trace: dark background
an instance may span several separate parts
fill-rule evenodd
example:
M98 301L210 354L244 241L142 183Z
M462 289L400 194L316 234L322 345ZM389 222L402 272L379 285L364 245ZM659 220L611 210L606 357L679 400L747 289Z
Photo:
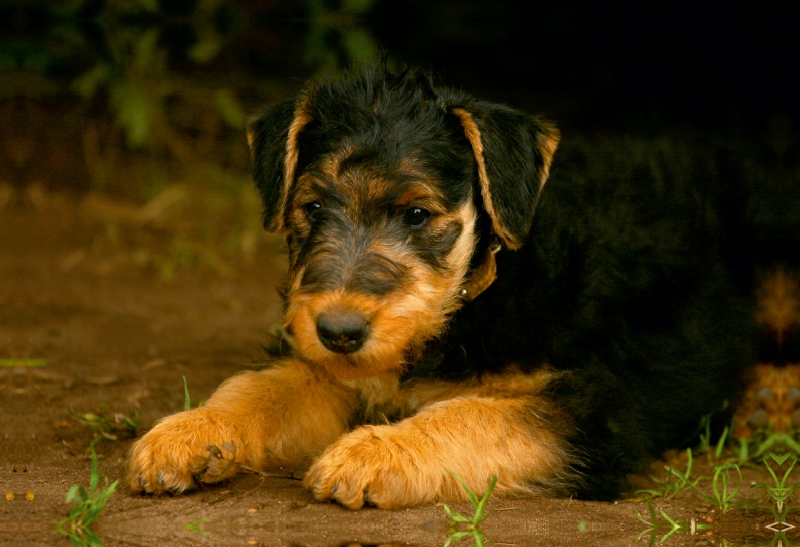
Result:
M168 51L167 69L184 73L209 72L245 80L256 78L299 82L316 73L336 70L386 51L396 65L407 64L431 68L451 83L486 97L527 109L549 112L563 123L580 128L652 133L678 128L755 133L779 130L771 126L795 125L800 114L800 102L797 98L800 8L796 2L780 8L771 3L649 2L545 2L527 1L325 0L291 1L79 0L55 2L25 0L3 3L0 19L4 71L34 71L63 83L73 79L109 54L108 35L131 29L158 28L160 46ZM196 13L202 4L210 5L208 22L224 43L200 64L185 55L192 46L205 38ZM69 27L73 39L65 39L64 28Z
M756 2L743 6L719 2L544 2L513 0L229 0L16 0L0 7L0 182L23 188L35 183L82 194L99 191L147 201L179 179L236 193L248 183L249 159L243 136L245 121L252 112L297 93L305 80L385 57L395 71L409 65L428 68L450 85L554 120L566 136L611 136L684 141L726 152L722 175L737 180L730 188L742 210L729 213L743 220L730 239L741 245L742 260L764 268L776 263L800 266L800 161L798 79L800 5Z
M576 127L620 131L660 132L677 128L723 131L765 132L771 124L795 124L799 113L798 87L800 6L779 7L755 1L738 7L732 3L615 1L609 2L459 1L394 0L377 2L362 19L380 46L402 62L433 68L451 82L486 97L539 111L544 110ZM286 10L274 2L251 2L255 25L251 42L254 69L271 67L269 44L265 48L259 39L266 28L280 30L282 20L297 22L291 32L302 32L303 9ZM291 74L299 55L283 57L280 72ZM336 48L336 38L330 35L329 44Z

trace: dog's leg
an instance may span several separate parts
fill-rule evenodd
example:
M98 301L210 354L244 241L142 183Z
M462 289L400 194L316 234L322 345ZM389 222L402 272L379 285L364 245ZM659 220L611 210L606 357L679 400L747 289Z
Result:
M236 446L236 462L262 469L278 462L302 465L318 454L346 430L350 414L358 399L354 391L337 385L297 360L288 359L265 371L244 373L227 380L203 406L164 418L131 448L126 479L133 490L158 493L163 491L182 492L195 486L195 477L190 467L197 455L206 456L206 445L233 442ZM198 478L209 482L230 477L236 473L235 466L219 476L204 475Z
M483 492L495 474L498 478L496 490L503 493L529 493L537 490L552 493L561 486L570 461L563 442L562 424L552 403L543 397L523 397L497 398L481 396L465 396L432 404L414 416L394 425L362 427L344 436L326 450L306 476L305 485L312 490L317 499L333 499L353 510L369 503L385 508L395 508L442 500L466 499L462 487L446 470L459 474L473 491Z

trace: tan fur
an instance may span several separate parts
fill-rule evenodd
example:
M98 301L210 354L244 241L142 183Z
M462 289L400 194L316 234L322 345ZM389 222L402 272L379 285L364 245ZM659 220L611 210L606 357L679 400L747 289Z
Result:
M363 411L364 417L370 421L387 422L386 414L393 414L399 409L404 398L401 393L398 373L394 371L363 378L347 380L340 380L343 385L357 392L360 400L359 406Z
M333 499L350 508L361 508L366 502L390 509L441 500L464 500L464 491L446 468L462 476L473 491L483 492L495 472L498 476L497 492L513 495L541 491L560 493L567 467L575 459L561 443L567 424L543 392L554 373L545 370L531 375L512 372L459 382L417 380L400 384L400 374L428 340L438 335L449 316L464 303L459 295L465 285L477 238L474 231L478 214L471 198L455 211L447 211L435 182L419 172L413 158L404 158L400 171L419 180L394 203L399 215L410 206L422 207L431 212L426 230L443 232L458 222L463 228L443 267L435 270L420 260L407 244L382 238L380 231L364 243L367 251L403 266L411 280L381 296L367 295L342 288L319 292L304 289L305 264L292 264L288 287L284 332L297 357L283 359L265 371L243 373L225 382L202 407L164 418L130 449L127 480L133 491L182 492L195 486L196 480L211 482L233 476L235 468L221 475L195 477L190 467L196 456L206 455L206 445L236 444L236 461L259 470L280 466L311 467L304 481L318 500ZM273 229L290 229L296 237L306 237L312 228L304 207L321 199L314 191L314 172L296 178L299 135L311 119L300 98L288 133L282 199ZM340 172L341 163L352 151L346 148L328 155L315 168L350 199L343 211L356 223L361 209L382 200L393 183L362 165ZM316 323L321 313L355 311L367 320L371 329L360 350L346 354L329 351L320 341ZM456 109L477 160L481 195L497 233L511 249L522 244L503 228L494 210L479 131L468 111ZM546 125L539 142L545 161L540 173L544 184L559 135L556 129ZM382 425L365 425L347 433L352 421ZM319 253L338 252L334 244ZM388 417L404 419L390 426Z
M468 200L470 201L459 209L458 213L461 221L464 227L464 230L455 245L449 256L449 262L454 271L457 272L460 281L459 288L455 293L460 293L460 287L466 283L469 264L475 249L477 238L474 232L474 227L477 220L477 212L475 208L472 204L472 200ZM446 308L446 313L452 313L454 307L460 306L461 302L453 302Z
M289 191L295 180L295 173L299 152L297 141L302 129L313 120L312 116L307 112L304 100L299 100L295 110L295 117L289 128L286 146L286 152L284 168L284 187L281 193L281 201L276 215L270 228L275 231L281 231L286 228L285 221L285 215Z
M472 147L478 170L478 178L484 207L492 222L492 227L494 231L503 241L507 248L514 250L519 248L525 243L508 231L502 223L493 204L491 182L487 173L480 131L471 114L466 109L456 108L452 111L460 120L466 136ZM539 121L538 124L544 131L537 136L537 143L544 163L539 169L540 184L539 188L540 192L549 176L549 170L560 139L560 131L552 124L545 122Z
M445 469L449 469L462 477L473 491L484 492L492 478L492 472L498 472L497 492L509 495L527 494L538 491L557 492L563 483L565 466L571 458L559 441L558 420L554 423L539 417L530 409L550 410L551 403L539 395L548 378L513 375L509 377L496 376L481 383L476 382L457 385L436 382L427 387L420 385L399 397L398 403L409 411L419 403L422 407L411 417L394 425L365 426L345 435L328 448L309 470L303 482L319 500L331 499L357 510L366 502L385 508L397 508L443 500L465 500L465 494L461 486ZM422 404L418 397L425 392L432 401Z
M472 147L478 170L478 178L484 207L492 222L492 226L495 232L503 241L509 249L518 249L523 243L509 233L501 222L493 204L489 178L487 174L480 132L470 113L463 109L457 108L452 111L460 119L466 135Z
M334 181L340 191L344 192L349 200L346 209L355 218L360 210L372 203L381 201L387 192L392 190L394 182L368 166L362 166L342 172L341 165L355 150L352 145L326 155L316 164L313 172L305 173L298 178L294 192L293 207L302 213L302 209L307 203L320 199L312 189L319 173L329 181ZM427 179L425 174L418 171L413 161L404 157L398 175L415 179L415 187L398 199L395 205L400 209L413 204L427 209L434 213L444 213L445 209L441 204L442 196L435 182Z
M339 384L322 371L313 369L297 359L288 359L267 370L240 374L226 381L202 407L166 417L131 447L128 465L128 483L133 490L182 492L194 486L194 478L189 468L196 455L207 455L205 445L233 442L237 448L236 461L252 467L266 469L278 465L303 466L346 430L350 414L359 399L357 391ZM224 479L236 472L232 472L216 479Z
M303 269L299 268L290 281L290 289L287 295L288 304L284 322L286 331L292 333L291 342L304 357L325 368L333 375L347 379L359 378L403 368L410 349L417 348L439 332L450 314L462 304L457 295L464 281L475 244L475 235L472 229L477 214L470 200L453 215L465 226L448 259L449 271L447 275L436 273L418 263L415 256L379 241L370 250L379 254L385 254L406 266L412 273L413 282L403 292L396 292L380 298L349 292L343 289L329 292L306 294L301 289ZM371 332L362 349L355 353L345 354L331 352L320 341L316 331L316 322L320 314L336 310L346 310L359 313L369 321ZM452 220L442 216L434 221L444 225Z
M549 176L549 171L557 148L561 138L561 134L559 129L549 122L545 122L540 120L537 124L545 131L537 136L537 143L543 159L543 165L539 168L540 182L540 192Z
M544 491L557 494L563 482L565 466L574 459L560 443L564 426L542 392L553 373L488 375L465 382L421 381L399 388L397 374L385 373L358 380L339 380L297 359L287 359L268 371L243 373L225 382L203 407L165 418L132 447L128 467L128 485L134 490L184 492L196 483L189 467L195 456L205 454L206 444L236 443L238 463L265 470L279 466L302 468L321 452L304 479L318 500L333 499L350 508L360 508L367 502L385 508L397 508L440 500L464 500L464 490L444 469L458 473L474 492L483 492L491 479L490 471L498 473L497 492L512 495ZM364 426L345 434L348 421L358 407L374 419L388 415L411 415L395 425ZM196 477L207 482L229 478L235 471L216 477Z

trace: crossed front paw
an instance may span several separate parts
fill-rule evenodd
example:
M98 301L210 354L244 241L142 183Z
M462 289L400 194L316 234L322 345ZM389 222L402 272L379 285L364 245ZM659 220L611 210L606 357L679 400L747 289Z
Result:
M305 486L310 489L317 500L333 500L351 509L358 509L367 504L390 509L412 506L433 501L440 491L444 473L432 452L425 449L391 426L364 426L342 437L327 449L311 467L304 480Z
M161 493L165 492L182 493L195 487L198 480L202 482L214 482L228 478L236 474L237 470L235 465L217 465L211 470L207 464L201 468L196 465L198 459L209 456L208 445L214 445L224 447L219 457L233 460L235 454L226 443L232 439L226 437L224 429L200 409L172 415L157 423L155 427L133 444L129 454L127 477L128 484L133 492ZM215 455L211 454L213 460Z

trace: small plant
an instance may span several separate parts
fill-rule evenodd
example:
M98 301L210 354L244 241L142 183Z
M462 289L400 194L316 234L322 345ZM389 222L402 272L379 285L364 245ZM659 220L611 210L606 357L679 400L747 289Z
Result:
M696 490L698 496L702 499L716 506L725 514L731 507L731 502L738 494L741 489L742 483L742 475L740 467L734 463L724 465L715 467L712 482L713 497ZM738 473L738 484L730 491L728 486L732 485L732 472Z
M646 534L650 533L649 547L653 546L655 542L657 533L660 527L657 520L657 514L650 498L646 500L650 516L650 521L646 520L639 511L635 511L639 520L648 526L648 528L641 532L637 538L638 543Z
M66 503L75 502L67 518L56 522L56 533L67 535L74 547L104 547L102 541L90 528L92 524L99 516L105 507L108 500L115 490L119 481L115 481L109 485L107 476L104 478L105 488L100 488L100 474L98 470L98 460L93 444L89 447L92 457L90 476L90 486L88 491L81 485L73 485L69 490L66 497Z
M207 518L203 518L192 522L186 525L186 529L192 532L198 533L202 535L210 535L210 532L200 529L199 526L200 525L211 521Z
M697 484L705 477L698 477L692 481L690 478L693 460L691 449L687 449L687 467L685 472L681 472L669 466L665 466L667 473L666 479L662 481L652 476L652 480L656 483L657 487L653 489L644 489L635 491L638 494L644 494L650 497L661 497L665 499L670 499L679 493L686 490L696 488Z
M659 512L663 518L669 522L670 526L670 530L663 536L661 538L658 542L663 544L669 537L676 533L684 533L691 530L690 524L685 521L681 520L673 519L662 509L660 509Z
M688 531L693 535L698 530L709 530L711 525L703 523L699 523L693 518L688 522L670 517L662 508L658 512L669 524L668 531L660 538L659 543L663 544L671 536L676 533L684 533ZM658 532L666 527L659 524L658 520L658 516L650 498L647 502L650 517L650 521L646 520L638 510L636 513L639 520L649 527L638 535L637 542L639 542L646 534L650 533L650 540L647 547L653 547L656 541Z
M484 514L485 505L495 486L497 481L497 475L493 477L487 489L482 498L478 499L478 496L472 492L462 477L449 470L445 470L460 482L469 500L475 511L472 517L467 517L451 509L446 505L442 505L451 522L451 533L443 547L448 547L454 542L468 536L472 536L476 547L484 547L484 534L478 530L477 526L488 517L488 514ZM458 530L454 527L460 524L465 526L466 530Z
M186 380L185 376L186 375L182 376L184 385L184 410L188 412L191 408L191 401L188 389L187 381Z
M729 426L726 426L723 431L717 443L714 453L714 457L718 460L721 456L723 448L724 449L728 435L730 430Z
M795 460L784 473L782 479L778 480L777 475L765 459L764 464L773 481L773 485L769 486L765 483L759 483L753 486L759 488L765 488L773 501L772 513L778 524L784 521L790 510L787 502L792 494L794 489L800 486L800 482L787 486L787 482L790 474L798 461ZM783 465L789 457L789 452L779 456L771 452L769 455L771 459L779 465Z
M700 443L696 448L696 453L708 453L711 457L711 422L714 415L724 412L728 406L728 401L726 400L719 409L712 412L702 417L700 423L700 428L699 437ZM716 445L714 452L714 457L719 458L722 450L724 448L727 435L730 428L726 426L721 436Z
M187 381L185 376L182 376L183 380L184 394L184 411L188 411L192 409L191 402L190 393L189 393ZM196 408L202 407L205 401L201 400L197 403Z
M133 413L125 414L119 413L98 415L91 413L86 413L80 414L70 410L67 411L70 416L79 422L90 427L104 438L115 441L119 439L120 435L127 437L131 437L135 436L140 424L140 417L137 409Z
M786 449L793 454L795 458L800 457L800 446L793 436L786 433L780 432L761 431L751 439L739 438L738 459L740 465L745 465L763 458L765 462L768 455L777 447L781 449Z

